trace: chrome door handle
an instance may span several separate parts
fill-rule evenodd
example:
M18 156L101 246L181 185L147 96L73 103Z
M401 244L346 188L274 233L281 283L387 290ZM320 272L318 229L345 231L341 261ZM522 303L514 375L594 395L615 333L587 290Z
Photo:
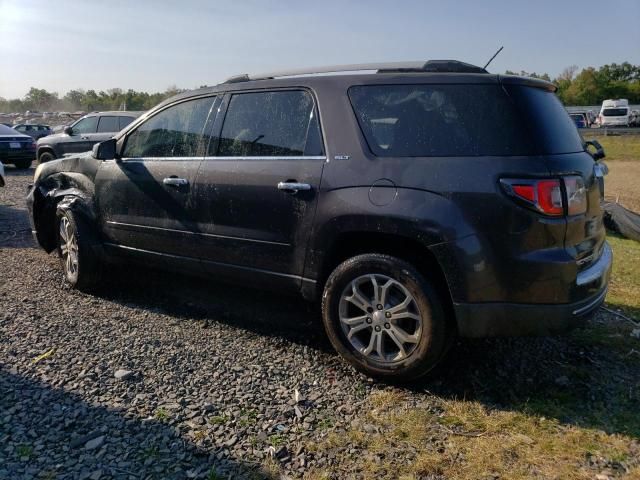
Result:
M164 185L173 186L185 186L189 183L187 179L180 178L174 177L168 177L163 179L163 183Z
M311 190L311 185L306 183L288 182L279 182L277 186L278 189L292 193L296 193L299 191L307 191Z

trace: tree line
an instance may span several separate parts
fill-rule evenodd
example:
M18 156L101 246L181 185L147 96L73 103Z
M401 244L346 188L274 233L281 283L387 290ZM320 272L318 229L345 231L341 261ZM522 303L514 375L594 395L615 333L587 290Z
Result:
M597 105L607 98L627 98L631 104L640 104L640 66L625 62L621 64L611 63L598 68L588 67L579 71L576 65L565 68L561 74L552 79L547 73L541 74L526 71L516 72L507 70L505 74L514 74L539 78L555 83L558 87L557 94L566 106L585 105ZM5 99L0 96L0 112L51 111L97 111L126 109L131 110L148 110L165 99L182 91L173 85L163 92L149 93L130 89L125 91L119 88L115 88L102 91L75 89L68 92L61 98L58 93L32 87L23 99Z
M152 93L137 91L130 89L125 91L119 88L115 88L101 91L77 89L71 90L61 97L57 93L33 87L28 92L22 99L5 99L0 96L0 112L10 113L15 112L35 111L42 112L65 111L69 112L82 111L88 112L93 111L119 110L124 109L134 111L143 111L148 110L167 98L184 91L173 86L168 88L163 92Z
M593 67L587 67L578 72L578 67L574 65L564 69L560 75L553 79L547 74L530 73L525 71L517 72L507 71L506 73L540 78L554 83L558 87L557 94L563 103L567 106L590 105L599 105L605 99L627 98L631 104L640 104L640 65L635 65L625 62L621 64L614 63L605 65L597 69Z

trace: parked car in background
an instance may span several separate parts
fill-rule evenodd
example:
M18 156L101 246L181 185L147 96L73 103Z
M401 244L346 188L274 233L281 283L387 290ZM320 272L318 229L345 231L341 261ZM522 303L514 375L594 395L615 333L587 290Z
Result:
M630 112L628 100L624 99L608 99L603 101L599 116L599 125L602 127L613 127L617 126L628 127L630 123Z
M0 161L0 187L3 187L5 184L6 183L5 178L5 173L3 164Z
M630 115L630 126L635 127L639 127L640 125L640 110L631 110Z
M39 139L37 145L37 158L40 163L44 163L71 153L78 153L90 150L94 144L110 138L140 116L142 112L124 111L115 111L111 112L95 112L84 116L69 126L65 126L60 133L55 133Z
M588 128L589 124L585 113L571 113L570 116L571 118L574 122L577 128Z
M13 164L16 168L23 169L29 168L32 162L35 158L36 146L35 140L29 136L18 132L11 128L4 125L0 125L0 162L4 164Z
M53 131L49 125L35 124L19 124L13 126L14 129L19 132L30 136L36 140L40 138L44 137L53 133Z
M605 156L597 142L586 143L597 150L591 155L550 83L537 79L489 74L485 69L453 60L391 64L356 65L233 77L220 85L180 94L160 104L112 138L94 146L93 151L38 165L27 200L33 233L46 252L58 251L66 282L80 290L99 283L103 266L110 262L141 263L277 291L296 293L321 303L322 317L329 339L343 357L369 375L390 380L410 380L425 374L442 359L456 334L470 337L555 333L577 325L604 302L613 258L605 237L602 206L604 166L595 161Z

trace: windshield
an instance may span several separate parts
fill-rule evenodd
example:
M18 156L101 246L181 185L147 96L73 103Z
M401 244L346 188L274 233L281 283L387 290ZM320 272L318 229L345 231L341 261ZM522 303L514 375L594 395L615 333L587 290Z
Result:
M607 109L604 109L602 113L605 116L626 116L628 111L628 109L624 108L611 108Z

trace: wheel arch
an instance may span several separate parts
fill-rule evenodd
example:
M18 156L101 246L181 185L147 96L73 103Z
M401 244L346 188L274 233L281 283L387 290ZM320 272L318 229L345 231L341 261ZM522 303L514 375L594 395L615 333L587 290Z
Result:
M56 219L58 211L70 210L93 224L96 220L96 212L93 200L93 184L90 179L81 174L73 173L52 175L34 189L32 212L37 241L48 254L57 247L56 224Z
M40 157L42 153L48 152L53 154L56 159L57 155L54 148L52 146L48 145L44 145L37 148L36 157L38 161L40 161Z
M342 262L354 256L367 253L377 253L390 255L408 262L416 267L419 272L432 283L442 302L448 319L455 325L455 315L451 292L443 269L435 254L424 244L414 238L396 234L374 231L350 231L337 234L325 251L319 264L316 287L313 292L302 292L306 297L321 298L322 291L327 280L332 271Z

